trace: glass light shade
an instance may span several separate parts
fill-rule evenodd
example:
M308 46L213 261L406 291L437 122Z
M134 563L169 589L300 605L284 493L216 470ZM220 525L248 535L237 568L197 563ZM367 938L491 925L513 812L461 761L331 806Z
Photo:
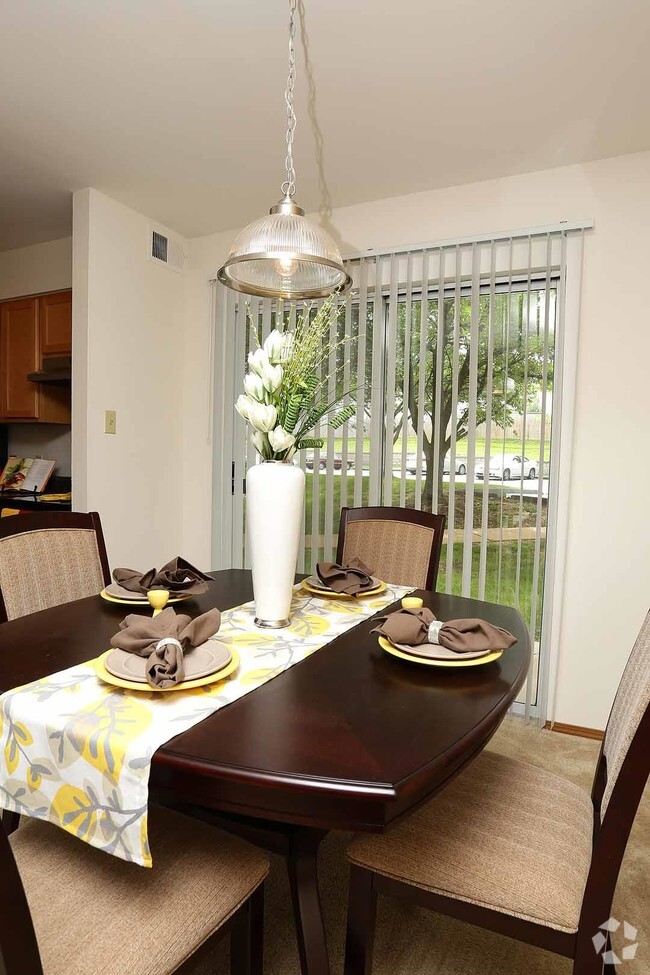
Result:
M343 292L351 285L351 279L344 269L339 251L334 241L326 232L309 221L301 208L290 199L286 198L270 210L269 215L250 223L239 234L232 245L228 259L218 273L218 278L222 284L241 292L264 297L278 297L286 299L317 298L329 295L339 288Z

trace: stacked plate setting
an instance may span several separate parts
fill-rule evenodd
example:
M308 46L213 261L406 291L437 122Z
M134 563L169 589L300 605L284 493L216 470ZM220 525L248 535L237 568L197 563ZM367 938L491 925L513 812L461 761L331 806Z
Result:
M424 644L415 646L407 644L395 643L390 641L392 646L400 650L407 655L421 658L437 660L462 660L477 659L486 656L494 651L487 650L459 653L437 644Z
M303 581L303 588L312 595L318 595L342 599L361 598L365 596L377 595L386 589L386 583L375 577L371 577L372 583L372 587L355 594L354 596L343 592L338 592L323 583L317 575L312 575Z
M200 646L188 649L184 656L184 680L168 688L158 688L150 686L146 678L146 669L148 658L114 648L101 655L95 662L95 669L98 675L104 682L126 689L150 692L168 692L205 686L230 676L239 667L239 657L237 651L218 639L212 638Z
M229 663L232 658L231 649L225 644L216 640L210 640L205 643L189 650L184 655L184 680L194 680L209 676L222 669ZM104 661L104 665L109 673L117 677L132 681L146 683L145 671L148 659L120 649L112 649Z
M121 604L129 604L135 606L150 606L147 594L126 589L115 582L111 582L106 588L101 591L100 596L110 602L115 602ZM170 592L168 604L179 602L191 598L192 593L176 593Z
M428 666L449 667L469 667L485 664L499 659L503 655L503 650L487 650L459 653L437 644L424 644L416 646L405 644L394 643L386 637L380 635L378 639L380 646L391 655L416 664L423 664Z

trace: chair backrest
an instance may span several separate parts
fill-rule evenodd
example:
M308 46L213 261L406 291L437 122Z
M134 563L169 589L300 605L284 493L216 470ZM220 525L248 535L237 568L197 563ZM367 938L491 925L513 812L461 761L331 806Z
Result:
M606 815L608 807L633 740L638 730L644 715L650 705L650 612L648 612L622 676L612 708L604 737L602 751L606 776L599 811L601 822ZM650 768L650 742L648 742L649 750L648 755Z
M648 612L622 676L610 714L597 765L592 794L594 809L594 846L591 867L585 893L580 928L585 930L585 938L591 937L608 917L621 864L638 806L650 774L650 612Z
M353 558L358 558L368 566L374 574L391 583L430 590L435 590L445 523L445 516L407 508L376 506L374 507L342 508L338 540L337 561L342 564Z
M37 941L29 908L21 878L5 831L0 823L0 974L5 975L43 975Z
M30 513L0 521L0 622L13 619L57 605L98 593L110 580L110 573L99 515L95 512L88 513L62 512Z

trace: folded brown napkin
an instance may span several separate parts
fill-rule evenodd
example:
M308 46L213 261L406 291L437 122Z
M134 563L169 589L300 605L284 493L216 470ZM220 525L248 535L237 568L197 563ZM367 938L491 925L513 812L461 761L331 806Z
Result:
M330 562L319 562L316 567L317 574L321 582L333 591L350 595L356 595L374 586L371 576L371 570L358 559L351 559L348 565L342 565Z
M415 646L431 643L435 643L459 654L484 650L495 650L506 649L516 643L516 639L509 631L480 619L459 619L442 622L438 621L430 609L424 607L416 609L402 609L380 618L380 624L371 631L385 636L394 644L405 644Z
M145 594L151 589L164 589L176 594L188 594L199 595L207 590L207 583L213 581L210 577L193 566L185 559L179 556L165 564L160 570L151 569L144 573L128 568L116 568L113 572L113 579L119 585L128 590Z
M220 611L214 608L194 619L187 615L175 613L174 607L167 607L155 617L146 617L136 614L129 614L120 624L120 630L112 637L111 646L148 659L146 669L147 682L154 687L166 688L182 681L184 676L184 662L183 657L185 650L203 644L220 629Z

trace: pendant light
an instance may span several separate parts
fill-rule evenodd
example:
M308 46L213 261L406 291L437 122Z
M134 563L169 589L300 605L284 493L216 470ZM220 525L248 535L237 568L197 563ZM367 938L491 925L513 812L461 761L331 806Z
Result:
M294 43L295 38L296 0L289 0L290 11L289 28L289 68L285 98L287 114L286 153L286 178L281 187L282 199L270 209L269 215L248 224L238 235L232 245L228 259L218 273L219 282L234 290L263 297L276 297L284 299L308 299L328 296L337 290L343 291L350 287L351 280L343 265L338 247L329 234L306 218L303 210L294 200L296 179L292 151L296 120L293 102L296 69Z

